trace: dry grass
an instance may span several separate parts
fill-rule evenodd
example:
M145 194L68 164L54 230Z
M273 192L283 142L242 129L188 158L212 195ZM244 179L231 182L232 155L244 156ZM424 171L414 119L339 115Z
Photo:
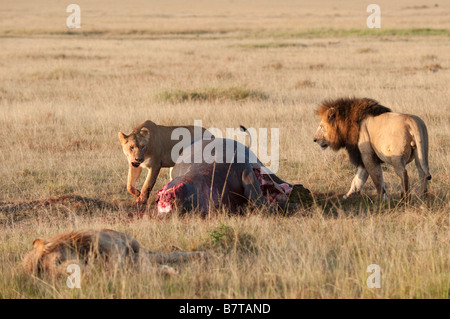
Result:
M82 30L67 32L65 7L51 1L3 3L0 13L0 162L0 231L0 298L59 298L63 297L116 298L450 298L450 208L448 203L450 148L449 106L450 58L448 4L424 7L421 1L382 2L382 30L366 29L366 7L348 0L338 5L331 1L314 4L291 1L232 4L215 1L187 6L181 1L158 2L130 1L112 5L104 1L78 1L82 9ZM189 124L201 119L205 127L280 128L280 176L290 182L303 184L317 195L317 203L309 210L300 210L292 216L271 216L267 212L251 211L245 216L235 217L222 215L209 219L172 217L164 220L129 218L136 211L128 205L133 199L126 192L127 165L116 132L129 130L147 118L164 125ZM344 201L338 198L347 191L355 171L342 152L321 151L311 140L318 121L314 111L320 100L344 96L368 96L397 111L416 114L427 123L430 137L431 197L424 202L415 197L410 205L399 204L400 180L389 166L384 172L391 201L381 208L374 200L374 189L370 181L360 198ZM36 237L47 237L63 231L107 227L130 234L150 249L169 251L176 247L187 250L208 249L213 256L208 262L177 266L181 275L169 279L154 273L83 274L81 291L66 288L65 278L41 280L27 276L20 267L20 258ZM22 203L65 195L77 195L93 199L94 206L71 201L31 207ZM368 289L366 283L368 264L379 264L382 272L382 289ZM168 178L168 170L163 170L155 188L161 188ZM409 169L412 185L417 187L417 172L411 163Z

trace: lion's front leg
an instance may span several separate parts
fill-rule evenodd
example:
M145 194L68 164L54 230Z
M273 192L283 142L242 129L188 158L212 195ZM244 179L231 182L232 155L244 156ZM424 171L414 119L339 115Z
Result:
M352 182L350 189L347 194L342 197L345 199L349 198L352 194L359 193L365 184L369 176L369 175L368 171L364 168L359 166L356 174Z
M143 186L141 190L141 193L138 199L138 203L141 204L146 204L149 197L150 193L153 188L161 168L162 167L158 166L156 167L149 167L147 176Z
M138 179L141 173L142 169L142 167L134 167L131 165L129 165L128 177L127 184L127 191L135 197L138 198L141 194L141 192L135 187L137 179Z

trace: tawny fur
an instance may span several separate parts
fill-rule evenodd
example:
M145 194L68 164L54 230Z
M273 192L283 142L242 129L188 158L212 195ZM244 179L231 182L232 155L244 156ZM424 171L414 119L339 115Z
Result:
M172 150L175 145L189 146L197 130L203 135L206 130L202 128L196 130L194 126L166 126L158 125L151 121L147 120L136 127L127 135L121 132L118 134L124 153L127 157L129 164L127 187L128 192L134 196L139 204L146 204L150 193L155 183L161 168L166 167L173 167L175 164L172 158ZM190 134L191 139L179 141L171 137L175 129L181 129L187 130ZM148 175L140 192L136 187L136 182L140 175L143 167L148 168Z
M393 166L396 173L402 180L402 195L407 197L409 189L409 180L406 168L408 163L415 159L421 183L421 193L425 194L427 190L427 181L431 179L428 166L428 135L426 125L419 117L407 114L395 113L371 99L346 98L342 99L325 101L318 108L317 113L322 118L313 140L320 145L323 150L330 146L334 151L343 148L347 150L351 162L358 167L358 171L352 182L351 188L344 198L361 191L369 175L373 181L380 197L387 198L382 171L380 164L384 162Z
M163 253L151 251L143 247L133 238L123 233L107 229L93 230L71 232L63 233L46 240L40 239L36 239L33 243L33 249L23 256L22 263L23 267L27 271L38 275L44 273L52 275L65 274L68 264L77 264L81 266L85 266L90 264L95 261L100 261L101 264L109 268L121 268L128 264L140 267L155 263L159 264L169 262L180 262L200 258L205 256L204 252L181 252Z

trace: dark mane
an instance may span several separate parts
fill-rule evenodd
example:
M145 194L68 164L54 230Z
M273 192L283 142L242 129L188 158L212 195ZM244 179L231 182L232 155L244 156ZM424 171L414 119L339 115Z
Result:
M45 253L49 253L63 249L72 249L79 252L83 253L87 253L93 247L95 239L99 239L92 233L87 231L83 232L81 231L79 232L69 232L58 235L50 239L48 243L45 248Z
M363 120L370 116L377 116L384 113L391 112L389 108L381 105L375 100L367 98L341 98L334 100L327 100L321 103L317 111L318 115L330 126L328 134L330 141L330 147L335 150L345 148L349 154L350 160L354 165L364 167L358 147L358 142L360 130L360 125Z

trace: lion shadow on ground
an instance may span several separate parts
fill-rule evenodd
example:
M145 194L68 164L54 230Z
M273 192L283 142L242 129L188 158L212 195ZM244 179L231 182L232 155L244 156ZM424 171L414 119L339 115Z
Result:
M331 217L348 216L364 216L368 214L391 212L398 211L411 208L416 209L431 208L437 205L445 205L448 201L448 194L444 192L429 192L425 198L418 195L414 195L408 200L401 196L392 196L386 201L380 200L376 192L366 193L354 195L346 199L343 199L343 194L335 191L315 192L313 190L312 195L314 199L314 203L310 208L310 213L319 210L325 216Z
M351 216L363 216L368 214L388 212L408 208L420 209L425 208L430 208L448 204L448 192L444 191L437 192L429 192L425 199L413 195L411 201L406 201L400 197L391 197L387 202L378 200L377 194L358 194L346 199L342 198L343 194L335 191L327 191L323 192L313 191L309 194L305 193L286 203L281 203L276 207L269 207L269 209L253 209L249 206L242 211L243 215L263 213L284 216L311 216L319 212L328 217ZM129 219L137 219L147 216L151 218L158 218L156 205L138 205L134 202L117 200L110 202L98 199L77 195L66 195L55 198L49 198L37 200L12 202L0 202L0 224L5 224L17 222L25 219L38 218L43 211L47 213L43 215L53 215L76 214L93 216L101 212L108 214L112 212L120 212ZM226 211L218 209L219 213L222 214ZM184 215L197 215L192 212Z

